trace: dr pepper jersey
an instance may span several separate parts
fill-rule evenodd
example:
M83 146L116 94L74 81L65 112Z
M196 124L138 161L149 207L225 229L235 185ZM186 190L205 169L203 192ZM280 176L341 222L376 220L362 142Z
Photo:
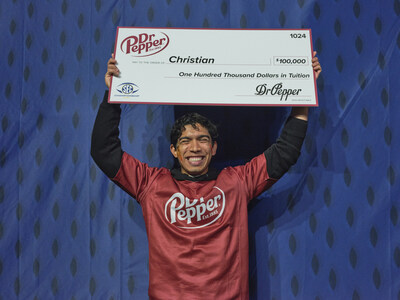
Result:
M145 220L149 243L149 266L150 270L149 295L151 299L248 299L248 249L247 202L276 182L273 178L280 178L298 159L307 128L307 122L293 117L288 118L277 141L268 147L263 154L255 158L247 165L227 168L219 172L209 170L207 174L193 178L181 173L179 169L151 168L122 151L119 135L119 124L121 116L121 106L107 103L108 95L106 91L98 112L92 133L91 152L94 161L105 174L141 203Z
M176 180L167 168L152 168L123 152L121 167L117 174L112 180L138 201L142 207L149 243L149 295L150 299L249 299L248 282L248 234L247 205L249 201L271 186L276 181L268 176L265 154L259 155L246 165L227 168L221 171L215 180L201 181Z

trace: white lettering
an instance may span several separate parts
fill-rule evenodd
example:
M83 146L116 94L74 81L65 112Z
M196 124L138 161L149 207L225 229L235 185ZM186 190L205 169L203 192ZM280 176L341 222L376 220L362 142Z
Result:
M201 218L206 211L206 205L203 203L199 203L201 204L197 205L196 209L197 217L197 221L200 221L201 219Z
M178 211L183 207L184 203L184 196L180 193L176 193L168 200L167 205L172 199L171 210L170 208L171 223L175 223L176 221L176 213L177 209ZM180 201L180 205L177 207L176 208L177 200L178 198Z
M207 224L194 224L198 226L187 227L177 226L183 228L198 228L210 225L218 219L223 213L225 205L225 196L222 190L217 187L213 187L221 193L205 201L203 197L192 200L180 193L176 193L171 196L165 205L165 216L168 221L173 224L179 221L186 221L186 224L191 224L203 221L213 216ZM221 210L216 208L221 207Z

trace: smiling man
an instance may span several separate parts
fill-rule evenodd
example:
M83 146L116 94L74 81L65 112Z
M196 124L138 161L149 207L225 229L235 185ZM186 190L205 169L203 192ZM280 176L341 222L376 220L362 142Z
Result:
M308 108L293 108L278 140L265 151L244 165L226 168L220 171L210 168L210 163L217 150L217 130L215 125L205 117L195 113L185 115L177 120L172 128L170 152L179 161L179 167L171 170L164 168L152 168L122 150L118 130L121 112L120 105L107 103L108 91L99 108L92 135L92 146L91 153L94 160L110 179L138 201L141 205L146 226L149 245L149 299L248 299L248 247L247 206L250 201L270 187L297 161L306 132ZM111 77L119 74L115 59L110 58L105 80L109 88ZM318 59L314 57L313 66L317 78L321 70Z
M206 174L212 158L216 153L217 149L217 144L216 140L217 136L217 128L207 119L200 115L195 113L191 113L184 116L176 121L171 133L171 144L170 149L172 154L179 162L181 168L181 172L188 175L195 176Z

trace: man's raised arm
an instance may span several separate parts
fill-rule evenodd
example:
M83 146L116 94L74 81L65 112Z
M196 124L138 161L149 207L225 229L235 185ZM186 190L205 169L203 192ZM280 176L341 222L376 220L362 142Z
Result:
M100 169L110 178L114 178L120 168L123 151L121 147L121 143L119 137L119 126L121 111L119 104L110 104L107 102L108 98L108 91L107 91L101 104L100 105L92 132L91 143L91 156ZM107 66L107 72L105 75L105 83L109 89L112 76L119 76L119 71L116 65L116 61L113 56L109 60Z
M264 152L267 162L267 170L270 177L278 179L286 173L292 165L296 163L298 158L300 155L300 151L306 134L308 117L308 107L293 107L290 116L286 122L281 134L277 141ZM318 59L316 56L316 51L313 54L312 64L316 79L318 78L322 70Z

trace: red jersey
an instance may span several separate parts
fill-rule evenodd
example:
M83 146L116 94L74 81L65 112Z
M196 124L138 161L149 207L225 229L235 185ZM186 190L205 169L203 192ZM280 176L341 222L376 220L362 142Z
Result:
M215 180L205 181L176 180L167 168L152 168L124 152L119 170L113 180L140 203L142 208L149 242L149 299L249 299L248 278L248 256L249 258L247 207L248 202L268 188L276 181L268 175L265 154L259 155L246 165L227 168L221 171Z

